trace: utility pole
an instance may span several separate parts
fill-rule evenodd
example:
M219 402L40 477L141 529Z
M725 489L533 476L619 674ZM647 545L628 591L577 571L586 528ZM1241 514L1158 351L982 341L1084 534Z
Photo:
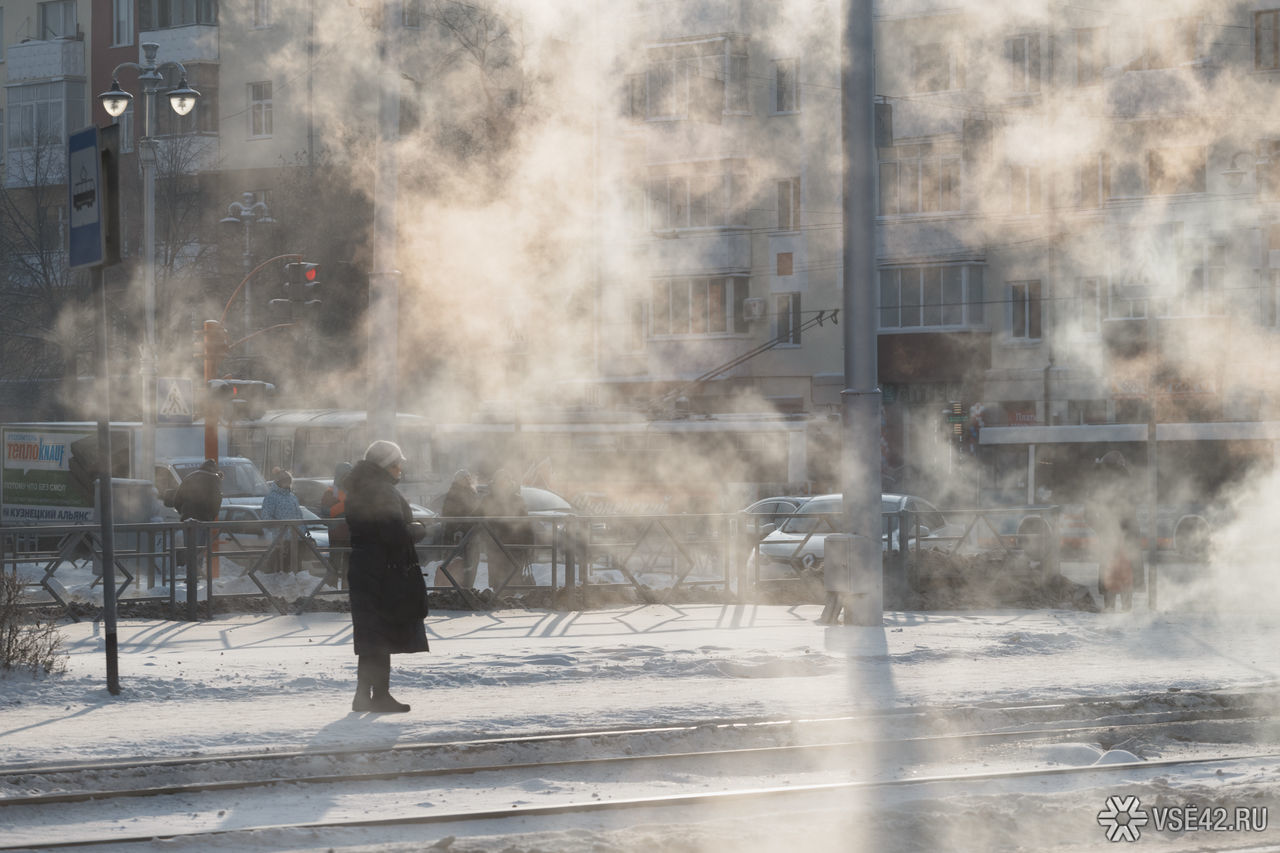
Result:
M398 319L401 272L395 268L397 249L397 152L399 125L401 77L397 44L402 6L401 0L382 0L375 16L380 66L374 196L373 252L369 294L369 333L366 365L369 387L367 422L370 440L384 439L394 441L398 383Z
M842 83L843 170L843 268L844 352L843 429L841 479L843 486L843 536L828 537L825 575L828 598L822 621L838 623L841 610L845 611L845 624L880 626L883 619L882 531L879 446L881 393L877 383L877 300L875 247L874 42L872 0L848 0L845 12Z

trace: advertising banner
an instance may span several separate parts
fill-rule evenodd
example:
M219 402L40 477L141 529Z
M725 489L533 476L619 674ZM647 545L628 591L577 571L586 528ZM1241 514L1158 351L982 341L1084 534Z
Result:
M66 524L94 521L94 478L97 462L97 435L93 427L53 427L19 428L3 427L3 465L0 474L0 522L16 525L40 523Z

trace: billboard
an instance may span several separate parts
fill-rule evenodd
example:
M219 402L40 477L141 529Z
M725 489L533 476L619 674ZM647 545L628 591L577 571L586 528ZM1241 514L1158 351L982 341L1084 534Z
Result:
M0 522L17 525L39 523L66 524L94 521L94 479L97 468L97 434L93 427L3 427L3 460L0 475Z

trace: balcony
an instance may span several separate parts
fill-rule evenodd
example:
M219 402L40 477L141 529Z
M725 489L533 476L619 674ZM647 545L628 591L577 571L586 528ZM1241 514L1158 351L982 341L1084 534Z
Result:
M41 41L31 40L6 47L5 57L8 71L8 83L13 84L31 80L42 80L72 77L84 78L85 74L85 42L77 37Z

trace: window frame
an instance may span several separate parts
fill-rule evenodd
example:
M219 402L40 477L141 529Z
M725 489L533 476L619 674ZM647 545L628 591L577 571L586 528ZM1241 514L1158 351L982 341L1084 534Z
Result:
M885 149L889 156L878 158L879 170L877 216L930 215L962 213L963 201L961 192L963 176L961 154L942 151L936 151L929 145L908 145ZM909 194L912 200L910 209L904 209L903 199Z
M798 291L772 293L774 310L773 325L773 340L778 341L778 346L787 347L797 347L802 345L802 293Z
M739 39L727 36L716 36L650 46L647 50L646 64L644 73L645 105L644 118L648 121L682 121L708 114L750 114L749 65L745 44ZM700 102L705 95L695 80L701 78L718 81L723 85L709 88L722 96L718 111L712 101ZM714 44L717 49L711 52L707 47Z
M742 304L745 300L749 282L747 275L721 275L717 276L683 276L656 278L651 281L648 324L649 339L677 339L719 337L741 334L747 329Z
M1042 280L1037 279L1005 282L1008 295L1009 317L1008 336L1012 341L1032 343L1043 340L1044 328Z
M984 281L983 265L970 262L939 264L915 264L880 267L878 279L879 292L877 324L880 332L944 331L982 328L985 322ZM904 295L914 293L914 301L904 301ZM908 311L914 312L914 317L908 317Z
M38 39L43 41L53 39L74 37L78 32L78 26L76 0L43 0L37 4L37 29L39 34ZM58 17L62 19L57 22L59 31L53 32L50 27L49 12L55 9L59 10ZM70 31L65 31L69 25Z
M795 232L800 230L800 219L802 196L802 185L800 176L779 179L776 183L778 213L777 230L787 232Z
M1077 296L1077 317L1081 331L1088 335L1095 336L1101 334L1102 324L1106 316L1103 301L1107 290L1105 278L1101 276L1082 276L1076 280Z
M801 88L799 78L799 61L793 57L773 60L773 115L795 114L801 112Z
M1271 71L1280 70L1280 9L1266 9L1264 10L1255 10L1253 14L1253 41L1254 69L1260 71ZM1265 18L1270 18L1270 40L1265 52L1271 54L1265 63L1263 60L1263 28L1260 22Z
M134 43L134 0L112 0L112 47L129 46Z
M1029 95L1038 94L1042 88L1042 66L1040 34L1030 32L1014 34L1006 38L1004 44L1005 60L1011 70L1011 80L1013 84L1009 94L1018 95ZM1020 44L1022 48L1022 55L1020 59L1014 55L1016 46ZM1021 75L1021 81L1016 80Z
M248 139L264 139L272 137L274 129L273 110L273 85L271 80L253 81L246 83L248 100ZM265 97L261 97L262 91L261 87L265 87Z
M924 94L956 91L964 88L964 69L959 56L959 46L951 41L940 41L912 45L910 61L911 85L913 94ZM928 62L924 62L931 50L940 55ZM935 83L942 83L942 88L938 87Z
M1083 27L1073 29L1075 67L1074 72L1075 86L1080 87L1093 86L1102 82L1103 72L1107 65L1108 60L1107 27ZM1082 41L1082 34L1089 34L1086 41Z

